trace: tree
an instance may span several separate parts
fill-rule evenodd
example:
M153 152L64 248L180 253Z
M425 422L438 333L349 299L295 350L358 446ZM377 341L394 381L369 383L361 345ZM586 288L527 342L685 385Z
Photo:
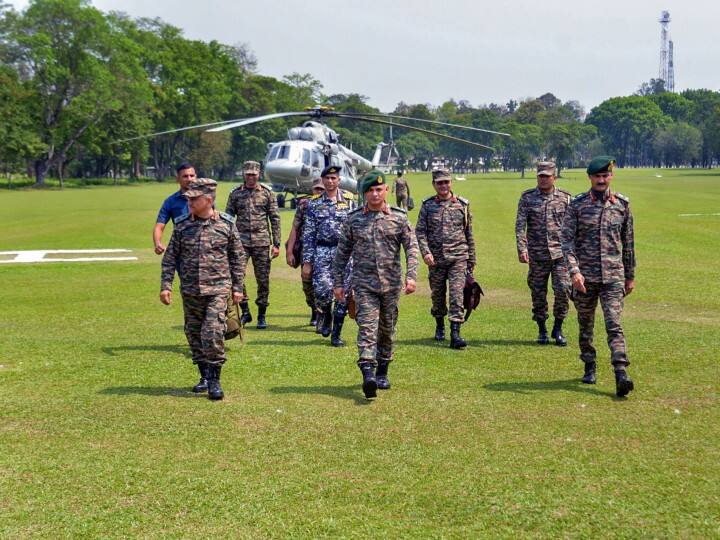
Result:
M323 86L321 82L308 73L302 74L295 72L283 77L283 82L292 88L294 94L293 98L303 107L313 106L322 100L322 90Z
M699 129L692 126L684 122L674 123L665 129L659 131L656 135L653 142L653 147L661 162L667 167L678 166L683 164L694 163L700 157L702 148L702 134Z
M661 94L666 92L666 84L663 79L659 79L651 78L650 81L642 83L638 89L635 93L635 95L640 96L645 96L656 95Z

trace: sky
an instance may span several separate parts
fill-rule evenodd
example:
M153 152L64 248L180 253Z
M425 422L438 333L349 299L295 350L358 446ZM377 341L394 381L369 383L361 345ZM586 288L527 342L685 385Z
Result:
M121 11L135 17L157 17L182 29L187 38L231 44L247 43L258 59L258 73L278 78L294 72L309 73L322 82L324 94L357 93L367 96L371 105L390 113L400 101L438 106L449 99L466 100L475 106L535 97L550 91L563 101L578 100L587 111L609 97L633 94L640 84L658 76L660 52L660 11L671 11L670 35L674 43L676 92L688 88L720 89L720 47L715 40L720 16L719 0L605 0L601 1L529 0L356 0L254 0L206 0L202 2L182 0L92 0L93 5L103 11ZM26 0L13 0L16 10L27 6Z

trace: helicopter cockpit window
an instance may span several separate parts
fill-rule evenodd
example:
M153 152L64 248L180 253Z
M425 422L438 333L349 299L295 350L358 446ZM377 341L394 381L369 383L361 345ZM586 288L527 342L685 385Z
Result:
M288 145L282 145L280 148L279 155L278 153L277 159L289 159L290 153L290 146Z
M304 148L303 147L302 158L303 164L310 166L311 164L311 155L309 150Z
M280 145L275 145L272 150L268 159L268 161L271 161L277 159L278 154L280 150Z
M312 166L316 168L322 168L322 160L321 155L319 152L315 151L313 153L313 157Z

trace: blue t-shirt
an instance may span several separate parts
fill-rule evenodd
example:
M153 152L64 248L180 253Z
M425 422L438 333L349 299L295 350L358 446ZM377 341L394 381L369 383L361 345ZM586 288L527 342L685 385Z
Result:
M189 211L187 200L180 190L167 198L164 202L158 214L157 221L155 222L165 224L172 219L173 223L175 223L176 219L190 212Z

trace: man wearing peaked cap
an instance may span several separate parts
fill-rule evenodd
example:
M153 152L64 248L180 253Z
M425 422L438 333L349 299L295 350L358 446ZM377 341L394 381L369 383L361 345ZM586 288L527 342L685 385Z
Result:
M625 297L635 289L635 275L634 224L629 200L619 193L611 191L610 187L614 174L615 159L610 156L598 156L589 163L587 171L591 186L590 190L575 197L567 208L561 235L562 249L570 274L573 287L572 298L578 314L580 355L585 367L583 382L590 385L596 383L596 351L593 345L594 326L596 307L599 301L604 316L607 339L615 375L617 396L622 397L634 389L634 384L627 374L628 359L625 338L620 319Z
M550 276L554 295L554 303L553 307L554 323L551 335L557 346L566 346L567 342L562 332L562 326L569 310L569 299L570 279L563 255L560 237L564 215L572 197L568 191L555 186L555 162L546 161L537 163L537 186L523 192L518 203L515 230L518 258L521 263L528 264L527 283L531 291L532 305L532 318L537 324L539 331L537 343L543 345L549 343L546 325L548 315L547 286Z
M185 333L192 352L192 358L200 373L200 381L192 390L197 393L207 391L211 400L223 399L224 395L220 382L221 369L226 360L224 345L224 338L228 295L232 292L232 301L237 304L241 300L246 263L245 253L231 216L217 212L214 207L216 184L214 180L202 178L191 182L184 195L188 200L190 213L178 219L162 261L160 301L168 306L172 300L172 287L176 268L180 279L185 321Z
M389 389L388 367L393 357L395 330L398 318L398 306L401 289L407 294L415 292L418 261L417 254L417 244L405 211L385 204L388 188L384 174L376 169L366 174L359 182L360 190L365 196L364 206L350 213L340 233L333 269L334 292L336 300L341 301L346 298L345 285L346 269L351 258L353 262L351 282L355 297L358 332L357 342L359 353L358 365L363 377L362 387L366 398L375 398L377 389ZM401 246L405 251L407 272L403 281L400 253Z
M323 193L309 202L303 237L303 278L312 278L314 298L322 314L316 331L324 337L331 336L331 346L340 347L345 345L341 338L341 332L348 309L347 300L351 292L349 283L353 264L348 264L345 270L344 284L346 291L345 299L335 299L334 310L333 305L334 292L333 287L332 267L336 252L341 228L354 208L354 202L343 195L339 188L341 166L331 165L322 170Z
M436 322L435 339L442 342L445 338L445 330L444 321L446 314L450 322L451 333L450 348L461 349L467 345L460 333L460 329L465 320L464 311L464 290L467 274L473 274L476 262L475 245L472 229L472 217L468 200L455 194L452 190L452 179L449 169L441 168L432 171L432 184L437 195L426 198L423 202L419 214L415 232L421 255L429 268L429 279L431 290L432 306L430 311Z
M253 263L253 268L257 283L257 297L255 302L258 307L257 329L267 329L266 312L269 302L269 284L271 260L279 255L280 237L280 219L276 198L271 190L260 183L260 164L256 161L246 161L243 165L243 184L230 192L226 207L226 212L236 217L236 225L245 250ZM245 289L244 298L240 305L242 312L241 323L246 324L253 320L248 304L248 295Z

